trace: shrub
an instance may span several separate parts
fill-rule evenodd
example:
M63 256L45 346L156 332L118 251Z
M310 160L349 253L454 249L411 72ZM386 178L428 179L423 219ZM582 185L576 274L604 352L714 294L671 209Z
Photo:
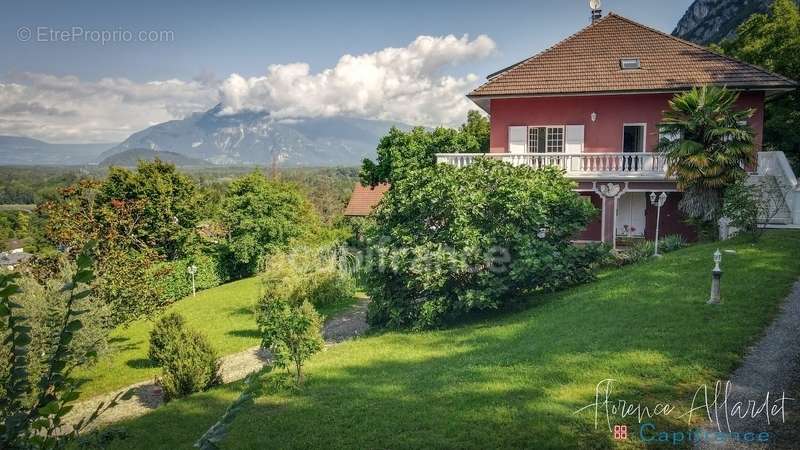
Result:
M686 245L686 240L680 235L675 234L662 237L659 240L659 252L668 253L680 249Z
M288 253L279 253L270 257L266 265L264 285L267 297L277 297L289 292L289 300L297 304L307 301L316 307L331 305L351 299L355 293L355 285L352 275L343 267L341 253L338 249L312 248Z
M758 229L758 221L760 213L760 204L763 199L760 191L757 185L749 185L744 181L740 181L726 188L725 193L722 215L731 220L731 225L746 233L754 234Z
M168 313L158 320L150 334L148 358L156 365L161 366L176 355L174 346L180 342L181 335L185 330L185 319L180 315L176 313Z
M164 392L165 401L186 396L193 393L203 391L221 382L217 354L203 335L193 330L184 329L181 333L176 334L174 344L168 345L174 353L164 361L160 383Z
M91 342L95 342L97 337L91 336L87 345L79 344L85 337L85 322L94 308L92 285L94 277L90 243L79 253L74 270L60 288L61 298L39 298L37 304L47 310L48 320L37 325L45 328L37 331L34 321L27 314L26 308L17 297L22 291L17 283L18 273L0 274L0 353L5 359L0 365L0 386L4 387L0 401L0 448L23 449L43 449L70 448L70 444L105 411L114 406L123 394L117 394L98 405L91 414L82 418L68 432L64 430L65 417L74 407L79 394L76 390L77 382L71 375L72 370L92 359L97 349ZM38 333L45 336L45 341L36 343Z
M222 262L217 254L207 255L199 254L194 256L174 261L163 262L155 265L153 269L153 277L155 285L162 297L168 302L173 302L192 294L191 276L188 272L188 268L194 264L197 268L195 275L195 287L198 291L218 286L227 281Z
M636 243L626 250L624 251L626 263L636 263L647 259L654 255L655 251L655 246L653 241L642 240Z
M431 328L473 311L499 308L533 292L553 290L592 279L594 265L604 252L598 245L576 247L569 241L596 215L596 209L572 190L576 186L556 168L535 170L485 159L480 159L471 165L461 169L442 164L417 170L393 184L374 214L375 219L365 233L368 245L379 258L365 276L366 289L372 298L368 317L371 324L398 327Z
M309 302L299 297L297 292L290 288L283 290L268 291L259 302L257 319L262 337L261 347L268 349L272 353L275 366L285 368L291 372L293 368L296 384L301 384L304 378L302 370L304 362L312 355L323 348L324 342L321 333L322 321L320 316Z

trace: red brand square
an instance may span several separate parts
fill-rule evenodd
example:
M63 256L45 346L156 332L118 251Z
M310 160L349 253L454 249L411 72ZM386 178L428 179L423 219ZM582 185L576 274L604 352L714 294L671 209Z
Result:
M616 440L626 440L628 437L628 433L627 426L625 425L615 425L613 429L613 438Z

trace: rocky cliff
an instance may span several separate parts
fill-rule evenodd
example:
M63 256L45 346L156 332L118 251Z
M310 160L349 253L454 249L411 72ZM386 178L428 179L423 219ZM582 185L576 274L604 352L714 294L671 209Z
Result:
M690 6L678 23L672 34L683 39L705 45L719 41L734 34L737 27L751 15L758 12L767 12L773 0L695 0Z

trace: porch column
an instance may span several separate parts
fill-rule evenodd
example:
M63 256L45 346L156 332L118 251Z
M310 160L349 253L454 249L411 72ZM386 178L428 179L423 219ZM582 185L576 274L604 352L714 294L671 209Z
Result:
M621 184L608 183L599 186L599 193L602 198L602 242L611 244L614 249L616 248L616 218L617 202L623 190Z

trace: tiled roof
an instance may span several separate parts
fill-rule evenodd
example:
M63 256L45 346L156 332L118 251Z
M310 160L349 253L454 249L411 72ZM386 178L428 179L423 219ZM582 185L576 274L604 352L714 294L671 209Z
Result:
M380 201L390 185L387 183L381 183L373 187L367 186L363 186L357 182L344 213L345 216L366 216L370 214L374 208Z
M612 13L541 53L492 75L487 82L468 95L473 98L497 96L538 95L680 90L703 84L723 85L733 88L783 89L797 87L796 82L758 67L715 53L703 47L677 38ZM620 60L624 58L639 58L641 69L620 69Z

